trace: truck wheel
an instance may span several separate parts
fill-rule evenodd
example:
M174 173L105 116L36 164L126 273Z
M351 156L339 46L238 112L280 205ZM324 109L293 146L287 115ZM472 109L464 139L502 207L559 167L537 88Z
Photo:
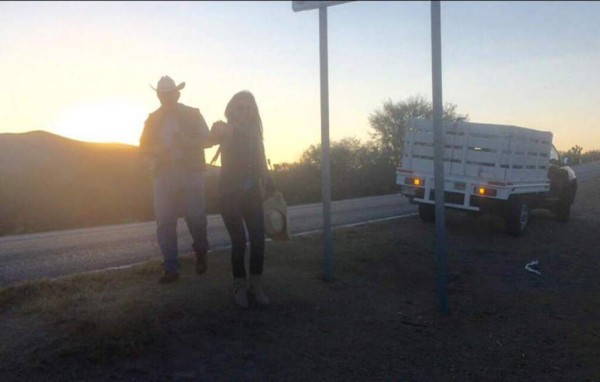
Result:
M510 210L506 219L506 230L508 234L512 236L519 237L523 235L529 223L530 217L530 208L528 204L525 200L521 199L516 199L511 206Z
M434 222L435 220L435 206L433 205L420 203L418 206L418 213L420 218L425 222Z
M554 211L556 215L558 221L565 223L569 221L570 217L570 209L571 205L574 201L577 188L577 185L574 181L569 188L565 190L561 196L559 203L555 206Z
M558 221L561 222L565 223L569 221L570 217L570 204L563 202L561 202L556 206L555 213Z
M466 213L468 217L473 218L479 218L482 214L482 212L480 211L467 211Z

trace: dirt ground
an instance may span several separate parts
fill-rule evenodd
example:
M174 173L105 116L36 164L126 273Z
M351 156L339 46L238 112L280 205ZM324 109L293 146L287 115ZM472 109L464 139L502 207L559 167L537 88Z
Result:
M559 223L546 211L537 211L526 235L520 239L505 235L502 220L489 216L474 218L449 211L447 218L449 316L441 316L438 311L434 226L413 217L334 232L335 282L321 282L322 244L319 236L296 236L291 243L268 243L264 286L273 303L269 308L252 307L245 312L233 305L228 252L211 253L208 274L196 277L191 259L185 258L183 279L172 285L157 285L159 263L95 276L67 278L50 283L13 288L0 293L1 347L0 381L74 380L105 381L268 381L600 381L600 259L600 179L581 182L569 224ZM538 259L540 275L525 270L525 264Z

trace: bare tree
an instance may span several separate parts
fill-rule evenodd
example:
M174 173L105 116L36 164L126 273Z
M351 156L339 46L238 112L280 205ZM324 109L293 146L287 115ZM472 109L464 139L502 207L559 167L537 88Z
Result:
M374 130L370 135L380 147L382 151L386 154L390 161L395 164L399 163L401 157L405 134L408 126L409 119L414 118L420 118L433 119L433 113L432 103L421 96L413 96L404 101L394 102L390 100L384 102L382 108L377 110L369 116L370 127ZM458 106L448 103L444 105L444 114L443 118L446 120L468 120L468 115L459 114L456 110Z

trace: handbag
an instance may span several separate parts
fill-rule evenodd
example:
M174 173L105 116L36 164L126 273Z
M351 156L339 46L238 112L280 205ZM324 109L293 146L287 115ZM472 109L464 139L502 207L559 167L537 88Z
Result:
M271 195L264 200L263 205L265 234L274 241L290 241L289 224L289 220L287 212L287 205L282 193L279 191L274 191Z

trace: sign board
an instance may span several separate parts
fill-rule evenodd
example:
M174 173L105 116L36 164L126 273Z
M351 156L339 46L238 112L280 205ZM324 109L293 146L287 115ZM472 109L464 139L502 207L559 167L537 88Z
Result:
M297 12L301 11L326 7L343 3L350 2L348 1L292 1L292 7L293 11Z

